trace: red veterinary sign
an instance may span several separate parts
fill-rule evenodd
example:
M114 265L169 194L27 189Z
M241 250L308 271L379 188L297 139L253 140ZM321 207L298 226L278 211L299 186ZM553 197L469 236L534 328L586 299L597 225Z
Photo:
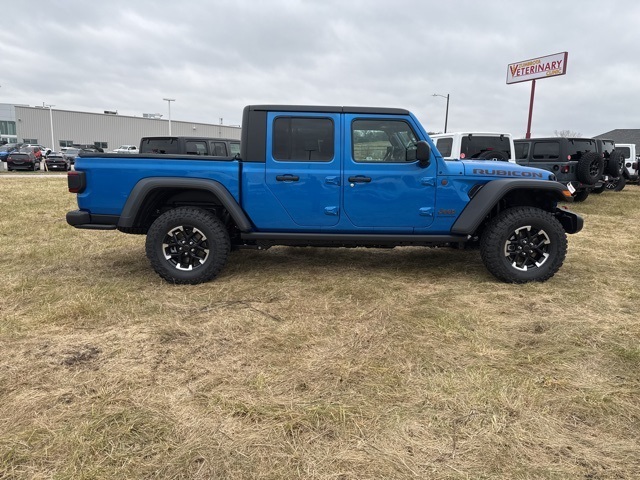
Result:
M562 52L560 53L519 62L508 65L506 84L516 83L555 76L564 75L566 72L568 52Z

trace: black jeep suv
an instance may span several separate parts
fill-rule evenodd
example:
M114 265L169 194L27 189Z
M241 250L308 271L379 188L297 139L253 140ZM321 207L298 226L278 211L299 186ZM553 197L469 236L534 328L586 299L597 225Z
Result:
M517 164L549 170L556 175L558 181L568 186L574 195L574 200L579 202L585 200L593 189L600 188L603 184L602 177L605 166L603 155L598 152L596 139L588 138L549 137L545 138L519 139L514 141L516 160Z

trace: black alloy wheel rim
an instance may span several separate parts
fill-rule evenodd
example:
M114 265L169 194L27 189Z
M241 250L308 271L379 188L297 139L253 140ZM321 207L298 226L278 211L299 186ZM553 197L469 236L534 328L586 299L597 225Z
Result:
M192 226L183 225L174 228L167 233L163 241L162 251L165 258L175 269L183 271L190 271L201 267L206 261L209 256L209 247L208 240L202 231L197 228Z
M612 190L614 190L617 186L619 182L619 178L615 178L606 184L606 188Z
M546 263L550 256L551 241L548 235L543 229L533 227L529 225L518 228L514 231L505 242L504 249L504 255L513 268L522 271L528 271L540 268Z

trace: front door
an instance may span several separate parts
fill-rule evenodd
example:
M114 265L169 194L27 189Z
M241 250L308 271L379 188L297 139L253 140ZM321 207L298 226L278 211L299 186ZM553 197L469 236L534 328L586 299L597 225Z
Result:
M344 187L344 212L355 226L372 228L378 231L382 230L412 232L413 228L426 228L433 222L436 190L436 165L434 161L426 168L421 167L415 158L416 144L419 138L416 134L417 129L410 117L404 118L350 114L345 116L345 156L342 180Z

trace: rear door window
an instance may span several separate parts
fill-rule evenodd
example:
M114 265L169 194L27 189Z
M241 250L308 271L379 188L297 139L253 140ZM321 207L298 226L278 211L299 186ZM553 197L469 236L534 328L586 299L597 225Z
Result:
M224 142L210 142L211 147L212 155L218 156L222 156L226 157L227 155L227 150L226 146Z
M631 155L631 151L629 147L617 147L616 150L620 152L621 152L625 159L629 159Z
M560 147L558 142L535 142L533 150L533 160L536 161L555 160L559 158L560 154Z

